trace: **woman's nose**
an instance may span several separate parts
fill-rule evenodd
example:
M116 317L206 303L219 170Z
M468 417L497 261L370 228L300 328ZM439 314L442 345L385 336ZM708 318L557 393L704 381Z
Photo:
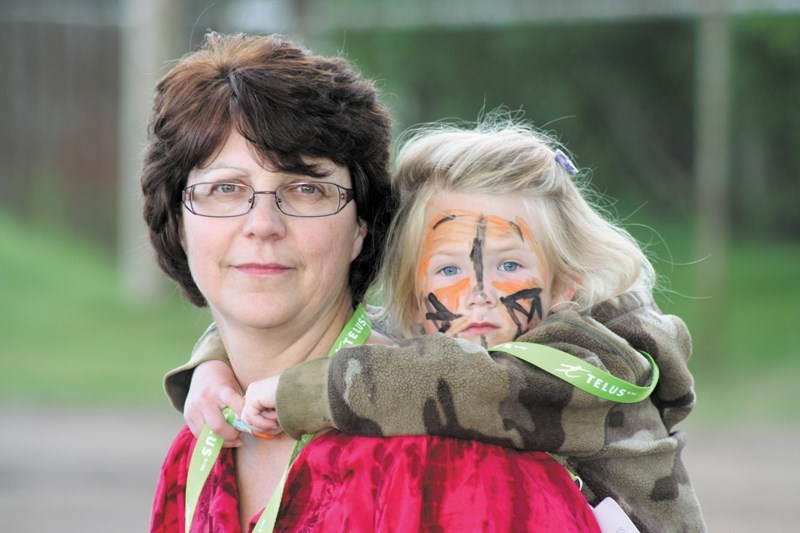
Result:
M245 220L243 230L246 235L250 235L261 238L268 238L276 236L284 236L286 229L284 215L279 211L275 198L274 193L256 193L253 198L251 210L244 216Z

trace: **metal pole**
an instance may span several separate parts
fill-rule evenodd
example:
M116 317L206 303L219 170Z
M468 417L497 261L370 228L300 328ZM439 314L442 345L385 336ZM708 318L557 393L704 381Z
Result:
M695 177L696 181L696 242L697 256L704 258L698 265L696 294L708 297L698 302L698 327L695 331L695 352L708 362L719 362L724 349L726 304L725 299L727 260L729 185L729 109L730 101L729 18L722 3L720 8L701 17L698 21L697 46L697 79Z
M123 0L121 8L119 149L118 260L122 291L132 302L145 303L154 301L164 294L164 278L155 263L142 216L142 202L140 184L143 151L146 140L146 128L152 105L153 90L167 60L177 56L176 33L180 26L178 18L180 0Z

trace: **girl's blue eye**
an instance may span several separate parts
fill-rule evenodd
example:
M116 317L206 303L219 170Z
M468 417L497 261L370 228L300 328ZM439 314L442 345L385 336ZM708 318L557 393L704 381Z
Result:
M452 276L456 275L460 273L460 269L458 267L454 266L446 266L441 269L440 272L441 273L446 276Z
M499 268L504 271L507 272L514 272L520 268L520 266L518 263L511 261L506 261L501 264Z

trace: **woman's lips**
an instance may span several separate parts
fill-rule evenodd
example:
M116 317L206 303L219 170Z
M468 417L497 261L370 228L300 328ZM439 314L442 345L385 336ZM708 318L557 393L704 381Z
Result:
M234 268L241 273L252 276L273 276L282 274L290 270L290 267L281 264L273 263L244 263L235 265Z

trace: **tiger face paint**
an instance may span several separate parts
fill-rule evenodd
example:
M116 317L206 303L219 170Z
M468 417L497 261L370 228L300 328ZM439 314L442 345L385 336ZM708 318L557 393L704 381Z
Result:
M433 197L426 210L427 233L421 246L416 285L419 298L419 318L428 334L436 331L475 342L487 347L513 340L539 323L550 307L552 281L546 260L529 221L530 215L520 198L514 195L487 196L482 194L438 193Z

